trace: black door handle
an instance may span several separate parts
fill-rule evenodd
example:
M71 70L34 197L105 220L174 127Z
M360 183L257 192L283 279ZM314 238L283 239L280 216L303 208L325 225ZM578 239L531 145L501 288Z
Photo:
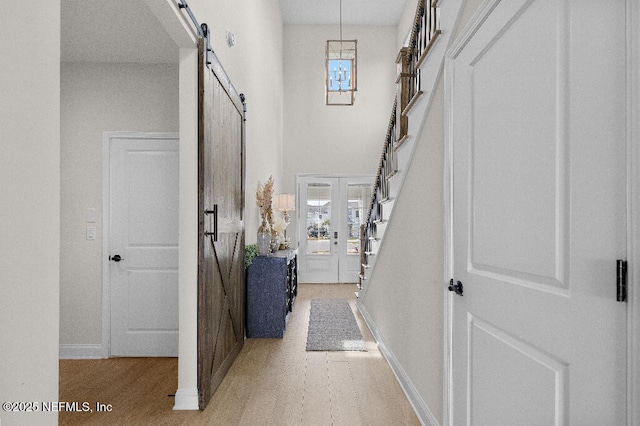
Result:
M207 236L213 236L213 241L216 242L218 241L218 208L217 204L213 204L213 210L206 210L204 211L205 215L213 215L213 232L205 232L204 234Z
M109 260L115 262L120 262L121 260L125 260L119 255L117 254L113 256L109 256Z
M450 283L448 289L450 291L452 291L461 296L463 296L463 284L459 281L457 281L454 285L454 280L452 279L451 278Z

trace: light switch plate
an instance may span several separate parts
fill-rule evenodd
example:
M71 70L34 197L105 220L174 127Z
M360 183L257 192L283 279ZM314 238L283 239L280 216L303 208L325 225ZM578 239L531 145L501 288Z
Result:
M97 212L95 208L88 208L86 212L86 222L89 223L96 223Z
M95 240L96 238L96 227L91 226L87 226L86 231L86 239L89 240Z

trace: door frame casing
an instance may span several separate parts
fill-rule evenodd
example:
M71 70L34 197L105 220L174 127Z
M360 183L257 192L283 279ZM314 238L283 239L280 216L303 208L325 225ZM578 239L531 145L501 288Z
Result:
M633 0L626 0L627 22L626 34L627 78L627 171L627 260L631 260L628 271L627 344L627 425L634 425L640 423L640 406L634 403L640 395L640 360L637 359L640 354L640 291L633 286L640 274L640 262L633 262L640 254L640 218L637 214L640 210L640 124L631 118L640 115L640 32L640 6ZM453 106L451 102L453 83L446 80L452 78L452 59L458 55L473 35L502 0L485 0L446 53L445 71L445 126L444 175L445 235L444 242L445 264L443 282L444 302L443 399L443 424L452 426L453 394L453 296L446 285L453 274L453 161L452 126Z
M640 425L640 405L636 403L640 398L640 338L640 291L637 286L637 282L640 277L640 262L632 261L640 256L640 182L640 122L631 118L640 116L640 6L636 0L626 0L627 24L626 32L627 80L627 196L627 259L631 261L628 270L628 296L627 339L628 343L627 364L627 425Z
M110 251L110 235L111 193L110 182L111 178L110 173L111 157L110 153L111 143L112 139L156 139L160 140L175 139L179 140L179 134L174 132L145 132L123 131L103 131L102 152L102 183L103 187L102 202L102 329L101 358L110 358L111 332L111 279L110 262L108 258Z

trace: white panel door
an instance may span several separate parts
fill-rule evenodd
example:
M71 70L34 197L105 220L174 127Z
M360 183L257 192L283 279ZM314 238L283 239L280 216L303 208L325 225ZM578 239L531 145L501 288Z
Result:
M621 425L626 423L626 304L616 302L616 259L626 258L625 68L625 4L612 5L594 1L497 0L486 4L481 18L473 21L474 30L464 33L448 54L446 81L448 85L452 179L452 277L463 284L463 296L448 292L452 309L452 395L451 420L453 425Z
M356 283L358 279L360 258L359 228L365 209L369 205L373 178L369 177L299 177L298 182L298 195L299 203L298 210L299 260L299 281L310 283Z
M174 137L141 134L133 137L115 137L110 139L110 187L109 250L111 321L111 333L110 356L178 356L178 172L178 140Z

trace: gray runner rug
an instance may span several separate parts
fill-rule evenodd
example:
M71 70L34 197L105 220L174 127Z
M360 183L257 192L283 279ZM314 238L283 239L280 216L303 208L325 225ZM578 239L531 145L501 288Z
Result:
M312 299L306 348L307 351L367 351L366 346L355 318L347 300L341 299Z

